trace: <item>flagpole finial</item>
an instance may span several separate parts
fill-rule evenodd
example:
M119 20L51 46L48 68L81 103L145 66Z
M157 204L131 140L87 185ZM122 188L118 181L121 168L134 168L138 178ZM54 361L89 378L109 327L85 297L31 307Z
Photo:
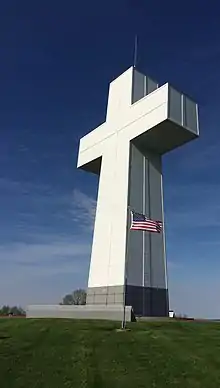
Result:
M137 57L138 51L137 53L138 45L138 36L136 33L135 37L134 46L134 53L133 64L134 68L136 67L137 63Z

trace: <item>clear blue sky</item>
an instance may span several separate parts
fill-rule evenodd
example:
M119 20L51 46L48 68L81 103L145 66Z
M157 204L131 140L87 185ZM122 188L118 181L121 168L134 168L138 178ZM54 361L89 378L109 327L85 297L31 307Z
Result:
M85 1L19 1L11 0L0 4L0 140L0 303L17 304L59 302L64 294L77 287L85 287L87 280L94 210L97 190L97 178L76 169L77 150L79 138L104 121L107 98L108 83L132 64L134 33L140 34L139 63L141 70L158 80L160 84L168 81L191 96L200 104L201 138L164 157L165 204L167 235L167 251L171 307L180 312L195 316L220 317L220 177L219 173L220 161L218 154L220 141L219 123L220 57L220 5L218 1L210 1L202 5L200 1L170 2L137 0Z

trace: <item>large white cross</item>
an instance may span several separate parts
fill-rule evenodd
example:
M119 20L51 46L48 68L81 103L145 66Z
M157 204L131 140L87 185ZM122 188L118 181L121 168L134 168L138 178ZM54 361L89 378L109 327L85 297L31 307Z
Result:
M188 103L186 97L172 89L167 83L133 104L132 103L132 92L134 85L134 75L135 69L131 67L119 77L110 83L106 121L81 139L77 166L96 173L100 174L98 196L90 268L88 288L124 285L125 272L127 227L128 192L130 188L130 182L129 173L130 169L131 143L137 144L139 148L150 150L160 158L160 155L198 136L198 119L196 103L192 106L190 99ZM187 103L189 112L188 116L183 114ZM191 123L186 125L186 116ZM164 239L159 243L164 245ZM196 119L196 126L193 120ZM178 111L180 104L180 113Z

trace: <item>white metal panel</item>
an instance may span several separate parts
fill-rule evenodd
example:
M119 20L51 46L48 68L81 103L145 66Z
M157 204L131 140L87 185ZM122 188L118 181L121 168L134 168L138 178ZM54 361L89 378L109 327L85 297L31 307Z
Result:
M116 132L114 126L110 125L109 126L107 122L101 125L86 135L82 138L81 137L79 151L83 152L97 145L107 139L111 136Z
M96 215L94 230L92 249L88 287L97 287L109 284L108 283L108 273L111 245L111 236L113 217L113 206L114 180L116 165L117 143L117 135L115 134L108 143L108 149L104 154L102 160L101 172L100 176Z
M123 127L123 131L127 133L126 134L130 140L134 139L135 137L139 136L160 123L165 120L166 120L167 116L167 104L165 103L152 110L147 114L139 118L139 120L134 121L128 126L124 128Z
M144 116L148 114L159 107L160 105L167 104L168 102L168 84L165 84L140 100L133 104L130 108L128 115L124 124L125 125L132 123L132 121L137 120L143 116ZM143 131L144 133L144 128Z
M109 285L120 285L124 283L124 270L125 266L126 244L126 236L127 216L128 194L127 196L128 188L129 160L129 141L124 139L123 134L119 133L117 140L118 142L114 181L112 181L112 189L111 193L113 200L113 225L111 237L111 248L109 268Z
M101 142L96 145L90 148L83 152L79 153L78 157L77 168L78 168L85 165L90 162L102 156L104 152L105 142Z
M106 121L109 121L116 126L118 126L120 121L127 112L131 104L132 82L133 71L133 67L130 67L129 69L112 82L110 84L109 91L109 95L107 109Z
M91 147L102 141L107 137L113 133L112 129L108 127L107 123L104 123L102 124L80 139L80 152L82 152Z

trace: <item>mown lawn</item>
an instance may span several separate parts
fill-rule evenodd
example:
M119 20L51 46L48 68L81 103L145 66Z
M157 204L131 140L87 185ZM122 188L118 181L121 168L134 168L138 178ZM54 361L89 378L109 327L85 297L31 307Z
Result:
M115 329L121 325L113 322L90 321L58 320L37 320L15 319L0 319L0 375L2 388L14 387L19 388L59 388L66 387L125 388L152 387L214 388L220 387L220 324L214 323L179 322L142 322L129 324L131 331L118 333Z

